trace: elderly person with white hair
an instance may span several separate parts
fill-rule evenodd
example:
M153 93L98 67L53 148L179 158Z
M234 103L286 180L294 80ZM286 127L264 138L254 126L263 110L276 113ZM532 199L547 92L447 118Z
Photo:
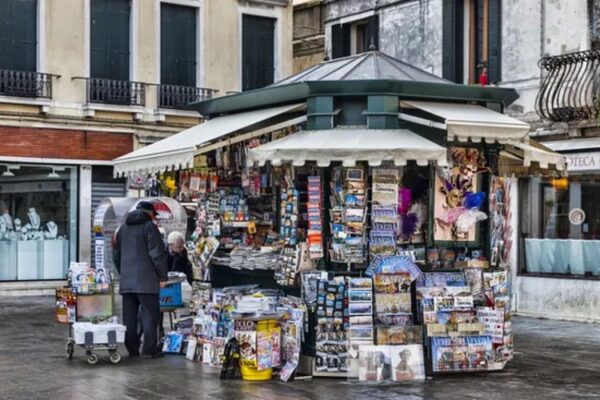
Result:
M188 283L191 285L193 281L193 272L192 265L188 257L187 251L185 247L185 237L179 231L174 231L169 234L167 239L168 245L168 256L167 263L169 272L181 272L186 275Z

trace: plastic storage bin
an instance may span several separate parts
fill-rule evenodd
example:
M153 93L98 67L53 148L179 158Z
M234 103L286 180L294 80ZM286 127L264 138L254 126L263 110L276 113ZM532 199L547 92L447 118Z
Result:
M184 306L182 295L182 288L181 283L177 283L165 287L160 289L160 308L180 307Z
M264 381L272 379L272 372L273 372L272 368L268 368L259 372L257 368L248 366L241 364L240 368L242 379L248 381Z
M73 329L75 344L80 345L85 344L85 332L93 332L93 344L108 344L108 331L115 331L117 343L124 343L126 328L124 325L116 324L94 324L86 322L77 322L73 324Z

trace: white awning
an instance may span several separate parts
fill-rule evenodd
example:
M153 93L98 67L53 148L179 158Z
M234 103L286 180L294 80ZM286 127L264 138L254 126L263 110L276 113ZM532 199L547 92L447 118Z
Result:
M548 169L550 165L554 165L556 170L561 171L565 170L566 161L564 155L552 151L546 148L535 141L531 140L529 144L525 143L518 143L513 146L521 150L522 150L524 155L523 160L523 165L526 167L530 167L532 162L537 162L541 168Z
M566 140L551 141L547 141L543 142L544 146L554 151L559 152L564 152L578 150L595 150L600 149L600 138L596 137L591 137L589 138L573 138Z
M196 148L201 145L269 119L301 107L304 104L295 104L228 115L212 119L145 147L120 157L114 160L114 172L116 176L123 176L138 173L153 173L168 170L191 168L193 164Z
M402 106L416 108L444 119L443 124L405 113L399 113L400 119L447 130L448 141L457 140L461 142L471 141L477 143L484 141L490 143L498 142L503 144L511 142L519 142L527 136L530 129L528 124L503 114L478 105L436 102L410 101L403 101Z
M533 140L504 146L500 153L499 166L501 174L523 176L541 175L546 176L559 176L566 173L566 159L564 155L554 152Z
M279 165L283 162L291 162L297 166L301 166L307 161L316 161L318 166L324 167L329 165L331 161L341 161L346 166L353 166L358 161L366 161L373 166L378 166L385 160L392 160L398 166L406 165L407 161L416 161L418 165L425 165L429 162L436 162L440 165L447 165L446 149L406 129L388 130L362 129L338 129L329 130L301 131L249 150L249 159L261 165L268 161L275 165Z

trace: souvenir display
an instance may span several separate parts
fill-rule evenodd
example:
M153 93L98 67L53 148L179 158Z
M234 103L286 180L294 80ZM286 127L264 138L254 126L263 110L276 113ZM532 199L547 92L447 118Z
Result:
M348 338L351 346L358 346L368 344L373 344L374 337L373 320L373 311L372 307L373 301L373 294L371 280L370 278L348 278L348 285L349 324Z
M395 169L374 168L373 171L371 221L371 229L369 239L369 251L371 256L384 255L394 255L396 251L396 247L398 230L398 208L399 171Z
M317 319L316 334L316 347L315 366L317 372L337 372L346 373L348 369L348 343L347 320L351 313L348 309L346 284L344 279L337 279L333 280L319 280L316 315ZM368 314L367 308L372 307L369 303L366 307L355 307L355 315Z
M319 259L324 256L323 239L322 232L323 228L322 215L322 188L320 176L308 176L308 200L307 209L309 226L307 238L310 258L313 259Z
M482 152L474 148L465 148L453 147L449 149L454 168L439 167L436 169L435 186L435 223L434 240L439 241L468 242L476 240L476 231L475 227L477 222L487 219L487 215L480 211L485 197L485 193L477 191L479 187L478 175L488 171Z
M330 255L331 261L349 264L363 264L366 260L365 249L366 245L365 226L367 211L365 172L363 168L346 168L338 167L333 169L330 185L331 197L330 219L332 236Z
M280 208L281 212L280 229L280 237L289 245L296 245L298 242L298 191L292 187L288 187L287 189L281 191L281 203Z
M377 162L332 160L326 168L310 159L260 165L249 163L249 149L293 132L290 128L220 147L195 157L193 169L156 175L152 186L185 202L196 225L190 240L189 253L195 269L189 310L194 322L181 320L165 342L165 350L186 354L187 359L212 365L223 364L224 377L270 377L274 369L281 381L293 380L296 374L307 371L303 363L309 360L313 375L357 378L362 381L416 381L425 379L425 369L430 374L501 369L513 354L508 277L512 239L509 180L491 176L485 162L492 160L485 146L448 148L449 167L413 162ZM16 229L19 238L34 239L39 231L43 240L61 237L52 221L42 223L36 211L27 206L17 220L3 215L0 219L0 241ZM88 276L85 268L75 269L72 278L77 291L101 290L104 278ZM69 312L69 296L56 297L61 321ZM490 179L491 193L482 192ZM261 282L265 288L243 283ZM282 293L295 293L298 298Z
M279 258L277 262L277 265L274 276L276 282L282 286L294 286L296 281L296 276L299 263L299 250L297 246L285 246L282 250Z

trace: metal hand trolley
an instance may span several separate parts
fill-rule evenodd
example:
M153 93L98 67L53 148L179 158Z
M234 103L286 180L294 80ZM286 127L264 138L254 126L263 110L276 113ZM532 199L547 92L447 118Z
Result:
M75 306L74 315L69 318L68 326L69 324L68 338L66 344L66 358L72 360L76 345L85 349L87 361L90 365L94 365L100 360L97 352L104 351L108 352L110 362L114 364L120 363L122 357L118 350L118 344L124 342L124 329L101 329L102 324L85 326L81 325L83 329L79 330L75 329L75 322L93 322L115 316L115 304L114 285L110 284L107 292L90 294L74 293L70 288L72 296L75 298Z

